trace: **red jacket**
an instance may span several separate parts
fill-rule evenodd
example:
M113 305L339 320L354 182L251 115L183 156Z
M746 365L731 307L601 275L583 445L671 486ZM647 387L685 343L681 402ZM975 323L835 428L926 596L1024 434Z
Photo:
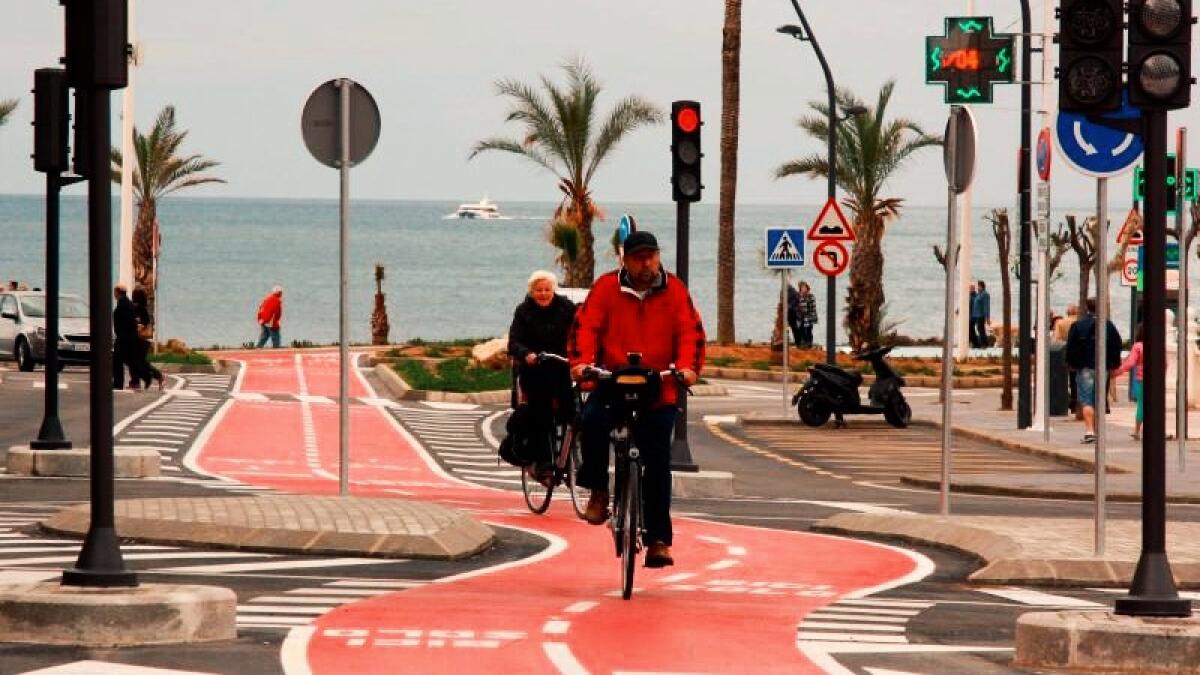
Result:
M267 325L274 329L279 329L282 312L282 299L280 294L270 293L262 302L258 311L257 317L259 325Z
M627 352L642 353L642 365L655 370L665 370L672 364L681 369L691 369L699 375L703 366L706 338L701 318L694 306L687 288L678 277L664 272L663 281L648 291L644 298L639 298L632 288L622 285L618 270L602 275L595 281L584 304L578 310L568 343L568 356L572 366L595 363L611 370L627 365ZM661 404L675 403L676 387L663 386Z

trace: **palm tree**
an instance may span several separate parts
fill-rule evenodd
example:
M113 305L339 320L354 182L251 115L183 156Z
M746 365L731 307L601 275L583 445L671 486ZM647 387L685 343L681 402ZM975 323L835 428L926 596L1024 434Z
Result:
M726 0L722 49L722 115L720 148L721 154L719 214L717 288L718 322L717 338L720 344L729 344L735 341L734 302L735 274L735 217L740 106L740 61L742 0Z
M17 108L19 101L16 99L9 99L7 100L0 101L0 126L3 126L7 121L11 113Z
M916 122L906 118L886 119L886 110L896 82L888 81L880 90L874 107L868 106L848 91L838 89L836 96L839 108L849 110L855 107L865 108L866 112L839 126L836 141L837 165L836 182L847 195L843 202L852 212L856 234L851 263L845 322L851 347L857 351L869 346L878 340L884 302L882 240L887 223L898 215L903 199L879 196L887 180L919 149L943 144L941 137L927 134ZM825 151L782 164L776 171L777 178L795 175L826 179L829 172ZM810 106L817 114L801 118L797 124L811 137L827 142L829 111L825 102L811 102Z
M664 116L653 104L635 95L619 101L600 125L596 127L597 99L603 89L582 58L561 66L568 78L565 90L545 76L541 76L541 91L515 80L501 80L496 83L497 93L513 100L505 122L518 122L525 128L522 138L493 137L477 142L469 156L469 160L486 151L503 151L521 156L555 175L563 197L554 214L549 240L560 248L567 286L590 287L594 277L593 222L601 214L591 195L590 184L597 169L627 134L641 126L661 122ZM575 237L565 230L577 230Z
M136 155L136 165L133 172L133 192L139 209L133 236L133 262L135 283L146 290L149 310L156 317L156 263L159 239L157 208L159 199L178 190L209 183L225 183L223 179L201 174L219 164L200 155L180 156L179 149L189 132L176 129L174 106L167 105L159 114L149 135L142 135L135 126L133 130L133 144ZM123 159L119 148L113 147L111 153L113 182L120 183Z

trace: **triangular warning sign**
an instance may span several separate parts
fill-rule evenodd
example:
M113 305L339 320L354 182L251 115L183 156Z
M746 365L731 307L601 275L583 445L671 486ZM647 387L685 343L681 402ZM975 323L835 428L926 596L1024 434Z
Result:
M1120 244L1128 239L1128 245L1140 245L1143 241L1141 216L1136 207L1130 209L1130 211L1117 235L1116 242Z
M808 232L807 239L818 241L829 240L840 241L855 241L854 231L835 200L831 197L824 206Z
M784 231L768 257L768 261L776 261L780 262L789 261L798 261L802 260L802 255L800 250L792 239L788 232Z

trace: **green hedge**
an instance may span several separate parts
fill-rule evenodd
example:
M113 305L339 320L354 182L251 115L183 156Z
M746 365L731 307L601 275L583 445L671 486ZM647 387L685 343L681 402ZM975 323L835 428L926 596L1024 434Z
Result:
M185 364L194 365L208 365L213 362L210 358L201 353L192 351L186 354L181 354L170 352L162 352L155 354L149 355L149 361L157 363Z
M393 365L395 370L413 389L465 393L508 389L511 385L511 374L507 369L496 371L477 366L471 366L468 359L463 357L449 359L435 364L412 359L403 359Z

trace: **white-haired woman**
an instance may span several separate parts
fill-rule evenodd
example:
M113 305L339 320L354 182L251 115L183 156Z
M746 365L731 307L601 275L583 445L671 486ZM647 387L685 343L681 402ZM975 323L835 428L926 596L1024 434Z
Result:
M556 418L564 421L574 417L574 398L567 364L556 360L545 360L539 364L537 356L542 352L565 356L567 341L575 316L575 305L571 300L557 293L557 277L551 272L539 270L532 273L528 281L526 298L515 309L508 337L508 352L518 363L518 380L526 405L525 415L532 428L527 431L548 430ZM538 462L549 462L550 458L547 452L544 456L528 459Z

